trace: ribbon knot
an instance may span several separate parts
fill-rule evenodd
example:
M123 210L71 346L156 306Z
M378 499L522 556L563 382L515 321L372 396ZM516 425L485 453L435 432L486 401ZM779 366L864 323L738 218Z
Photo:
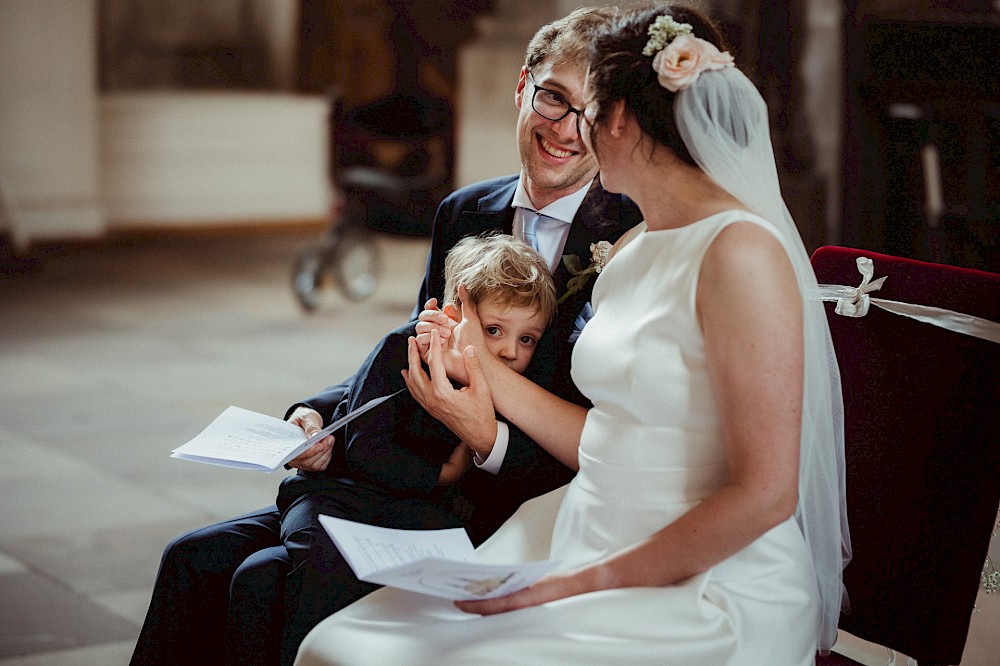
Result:
M869 258L861 256L855 259L859 270L863 277L861 285L857 287L838 285L818 284L816 294L819 300L827 302L836 302L835 313L844 316L858 318L863 317L868 313L870 305L874 305L882 310L936 326L951 331L1000 344L1000 323L966 314L936 307L870 297L869 293L880 289L887 277L871 280L874 273L873 261Z
M870 292L879 290L887 278L885 276L873 281L874 269L872 259L861 256L856 259L859 272L864 276L859 287L855 288L844 287L842 296L836 302L835 312L843 316L852 317L864 317L868 313L870 305Z

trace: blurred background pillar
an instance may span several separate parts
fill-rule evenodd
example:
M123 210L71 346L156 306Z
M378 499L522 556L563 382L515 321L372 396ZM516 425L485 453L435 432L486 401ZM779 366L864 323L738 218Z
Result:
M0 4L0 230L18 251L26 251L32 240L97 236L105 231L105 217L100 198L100 162L98 132L97 45L96 0L3 0Z

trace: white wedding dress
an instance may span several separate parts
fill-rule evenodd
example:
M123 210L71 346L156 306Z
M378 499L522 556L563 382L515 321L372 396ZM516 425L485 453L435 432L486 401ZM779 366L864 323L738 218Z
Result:
M775 231L765 220L746 212L728 211L678 229L641 232L618 252L600 275L593 291L594 316L577 342L573 358L573 379L593 403L582 432L579 473L567 487L527 503L480 550L482 560L500 562L553 558L564 571L602 558L649 536L686 512L726 481L727 467L718 412L706 369L703 340L695 314L697 279L705 252L722 227L746 219ZM789 519L712 569L674 585L656 588L628 588L579 595L532 608L483 618L458 612L449 602L392 589L382 589L322 622L303 642L296 665L303 666L342 664L552 665L677 664L688 666L773 666L814 664L819 620L816 581L808 549L794 519Z

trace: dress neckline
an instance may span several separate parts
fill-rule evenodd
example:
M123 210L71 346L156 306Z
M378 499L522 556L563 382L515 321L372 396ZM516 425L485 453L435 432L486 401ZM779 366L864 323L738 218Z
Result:
M732 214L737 214L749 216L753 219L767 221L760 216L748 210L734 208L717 212L685 225L661 229L650 229L644 219L642 224L646 224L646 228L642 232L642 234L668 234L671 232L681 232L682 230L695 227L715 218Z

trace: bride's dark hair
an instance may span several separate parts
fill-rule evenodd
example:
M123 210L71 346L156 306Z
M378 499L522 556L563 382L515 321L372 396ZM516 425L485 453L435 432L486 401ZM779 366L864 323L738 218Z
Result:
M595 131L607 116L613 104L624 99L626 111L635 117L642 131L669 148L680 158L691 165L695 163L679 134L675 124L673 106L675 94L661 86L652 67L653 55L643 55L643 50L649 38L648 29L658 16L669 15L677 22L691 24L695 36L712 43L722 51L727 50L722 34L714 23L705 15L691 7L680 3L653 3L623 10L620 16L608 22L595 33L589 55L589 68L588 81L590 100L597 103L597 112L589 131L592 145Z

